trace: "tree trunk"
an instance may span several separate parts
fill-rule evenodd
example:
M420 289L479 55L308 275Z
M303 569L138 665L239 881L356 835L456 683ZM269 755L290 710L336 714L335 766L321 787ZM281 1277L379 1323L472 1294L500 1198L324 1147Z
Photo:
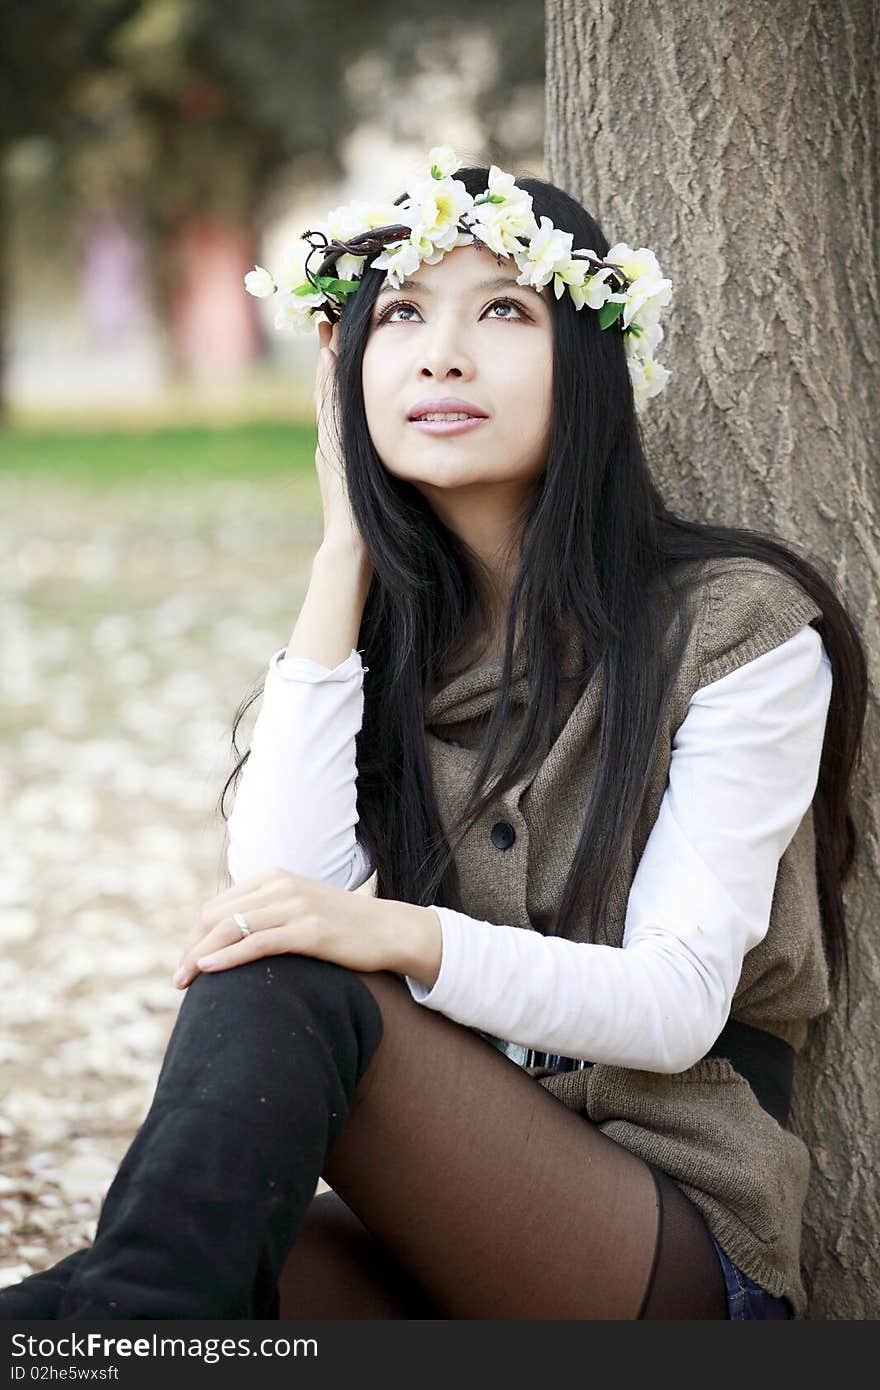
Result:
M548 177L585 204L611 241L653 248L674 290L659 358L673 372L667 388L642 417L647 454L669 504L685 516L774 531L826 562L872 653L877 650L880 577L877 384L878 330L876 73L880 24L873 0L794 0L679 7L636 0L546 0L546 153ZM822 1047L814 1033L798 1057L791 1124L812 1151L813 1169L803 1222L802 1263L812 1319L879 1317L880 1261L877 1154L880 1053L880 938L877 933L879 818L867 790L878 774L877 673L874 668L861 769L855 776L851 800L861 851L846 891L852 994L852 1028L845 1031L842 1008L834 1009Z

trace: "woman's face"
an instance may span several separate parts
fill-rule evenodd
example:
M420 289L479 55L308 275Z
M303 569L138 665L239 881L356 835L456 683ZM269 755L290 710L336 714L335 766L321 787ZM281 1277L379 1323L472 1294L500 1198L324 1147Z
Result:
M545 469L551 422L552 362L552 322L547 291L516 285L517 265L509 256L498 262L493 254L471 244L448 251L434 266L422 263L401 289L382 289L373 308L363 360L362 377L367 423L376 450L388 471L415 484L441 512L455 512L451 490L467 488L468 501L496 499L509 512L530 492ZM458 432L434 433L409 419L409 411L421 401L445 398L458 397L485 412L485 419ZM484 281L508 280L508 284L486 285Z

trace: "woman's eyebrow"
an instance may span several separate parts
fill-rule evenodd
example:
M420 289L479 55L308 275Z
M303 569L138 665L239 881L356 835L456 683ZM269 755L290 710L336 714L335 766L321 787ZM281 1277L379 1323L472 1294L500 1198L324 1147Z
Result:
M513 287L519 290L526 290L535 295L539 294L533 287L520 285L513 277L501 276L478 281L471 287L475 290L480 290L504 287ZM430 295L433 291L423 283L405 279L398 287L386 283L380 288L377 298L387 294L408 291Z

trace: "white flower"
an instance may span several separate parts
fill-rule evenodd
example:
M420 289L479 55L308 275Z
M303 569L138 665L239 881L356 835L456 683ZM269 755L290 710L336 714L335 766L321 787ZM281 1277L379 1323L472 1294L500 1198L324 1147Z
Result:
M386 269L388 282L398 289L402 280L417 270L420 262L418 250L409 239L397 245L385 248L372 262L373 268Z
M430 148L426 161L409 171L404 181L406 187L429 180L441 181L450 178L460 166L460 161L450 145L437 145Z
M400 223L410 225L404 211L386 200L354 200L332 210L325 221L319 224L317 229L323 232L329 239L346 242L363 233L377 228ZM331 273L340 279L358 279L362 274L366 256L346 252L339 256ZM320 261L317 255L313 267L313 273Z
M456 247L466 245L473 244L474 237L471 231L459 231L455 244Z
M476 215L471 224L474 234L494 252L504 255L515 255L523 248L519 238L533 236L536 225L530 211L524 214L518 209L507 209L502 205L483 204L474 211Z
M435 264L439 262L448 251L464 245L473 244L474 236L469 232L459 230L448 246L438 247L427 237L422 238L414 244L418 259L418 263Z
M655 361L652 356L635 353L628 355L627 364L633 388L636 409L641 410L647 400L661 392L664 388L671 374L663 365ZM624 340L626 344L629 335Z
M313 325L313 319L316 313L325 302L326 296L322 294L299 295L292 292L287 292L280 295L274 319L275 330L283 330L301 334L309 332Z
M634 295L627 307L635 306L629 316L629 324L640 329L643 335L649 335L653 347L662 337L662 329L659 323L659 316L661 308L668 304L671 297L671 282L667 280L656 281L653 287L642 286L639 291L637 282L636 288L639 292Z
M529 221L532 226L536 226L532 208L532 197L527 191L517 186L513 175L503 171L493 164L490 168L487 192L492 200L503 199L503 205L495 201L479 205L483 207L506 206L511 213L516 209L519 215L525 218L527 214L532 213Z
M584 259L571 259L568 265L556 271L553 278L554 291L558 299L567 287L576 309L579 310L585 305L595 311L611 298L612 292L606 281L613 272L608 268L591 274L589 262Z
M542 215L539 229L533 234L528 245L519 248L514 254L522 273L517 279L517 283L541 288L548 283L555 273L572 273L570 269L573 235L555 228L550 218Z
M513 176L492 164L486 192L489 196L485 202L475 200L467 221L476 236L498 254L514 255L522 248L518 237L533 237L538 229L532 209L532 196L525 191L516 187Z
M348 280L355 280L361 277L366 256L358 256L351 253L343 253L337 259L331 272L336 278Z
M308 243L301 239L284 248L280 255L275 277L279 292L289 292L307 281L305 270L305 264L311 249Z
M330 238L346 241L363 232L379 226L406 220L397 215L400 210L390 203L382 201L355 200L347 204L340 205L332 210L325 221L319 224L318 229Z
M611 298L621 298L625 305L622 320L625 329L638 314L638 322L647 326L655 322L661 308L668 304L671 298L671 280L662 278L659 266L654 252L644 247L634 251L624 243L618 243L609 250L605 260L618 264L626 277L632 282L620 295Z
M602 259L619 265L627 279L634 282L645 276L658 279L661 272L654 252L643 247L634 252L626 243L616 243Z
M627 292L627 301L623 317L625 327L634 322L646 328L658 323L660 310L671 301L671 281L667 279L644 280L636 281Z
M411 226L410 241L418 248L423 259L427 259L438 250L452 249L457 240L459 220L473 207L473 199L462 182L453 178L435 179L411 179L406 190L408 194L407 219Z
M276 286L272 274L266 269L258 265L244 276L244 281L247 292L256 297L263 298L270 296L275 292Z
M664 331L658 319L645 323L633 318L630 325L630 329L636 328L638 333L631 331L624 335L624 344L633 346L628 350L645 355L652 354L664 337Z
M444 179L450 177L460 166L460 161L451 146L445 145L439 145L431 148L428 155L428 163L432 176L438 179Z

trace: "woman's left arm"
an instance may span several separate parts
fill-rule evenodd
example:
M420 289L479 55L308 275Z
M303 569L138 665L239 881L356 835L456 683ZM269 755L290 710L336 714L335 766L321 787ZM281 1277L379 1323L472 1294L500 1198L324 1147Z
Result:
M433 983L439 972L441 956L441 920L432 908L355 893L317 879L270 866L206 902L187 941L174 983L181 989L189 985L197 973L220 971L266 956L289 953L317 956L359 971L389 970ZM241 913L250 932L243 936L232 914Z
M806 625L798 634L699 689L675 735L667 788L629 891L622 947L546 936L532 929L476 919L446 906L434 905L442 924L442 967L432 988L406 977L414 1000L463 1024L536 1051L667 1074L685 1070L708 1051L727 1021L745 957L767 934L779 862L812 801L817 782L832 681L831 666L817 630Z

